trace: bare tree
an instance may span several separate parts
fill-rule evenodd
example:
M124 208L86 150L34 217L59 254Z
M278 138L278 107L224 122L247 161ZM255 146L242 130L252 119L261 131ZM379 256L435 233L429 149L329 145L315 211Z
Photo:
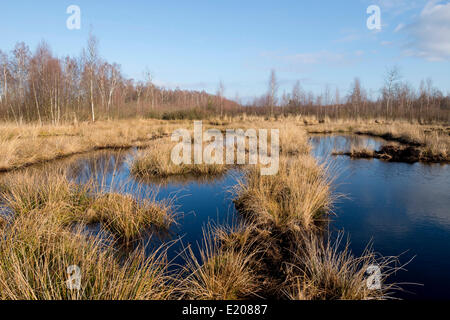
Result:
M278 84L275 71L276 70L272 69L271 72L269 80L269 84L268 97L269 101L268 101L270 108L270 113L272 117L274 113L274 106L275 106L277 102L277 98Z
M28 77L28 69L30 57L30 52L28 47L25 43L21 42L14 47L13 54L14 58L12 68L13 66L14 77L16 81L16 90L15 94L17 106L18 116L19 120L22 121L24 116L22 108L23 108L25 104L26 86L26 81ZM14 114L15 114L14 110L11 106L11 108Z
M0 50L0 81L1 86L0 87L1 92L0 93L0 103L5 103L6 106L8 103L8 80L10 76L9 71L9 63L7 54L4 53Z
M99 58L98 51L98 39L90 32L87 44L87 52L84 52L85 62L85 66L88 78L90 98L92 122L95 122L95 117L94 94L94 87Z
M391 108L391 103L393 99L394 93L397 83L401 78L399 67L395 66L386 71L384 88L382 90L385 97L386 103L386 117L387 117L392 114Z
M223 98L224 96L225 88L224 84L222 80L220 80L217 90L217 94L220 111L220 116L222 119L223 115L223 111L224 103Z
M302 103L303 92L301 86L300 81L296 81L293 87L291 96L291 100L292 104L296 107L300 106Z
M146 95L145 99L148 100L150 96L151 98L151 110L152 110L156 107L154 106L155 102L155 98L154 95L155 87L153 83L153 78L152 74L148 68L146 68L146 69L144 72L144 76L146 88Z

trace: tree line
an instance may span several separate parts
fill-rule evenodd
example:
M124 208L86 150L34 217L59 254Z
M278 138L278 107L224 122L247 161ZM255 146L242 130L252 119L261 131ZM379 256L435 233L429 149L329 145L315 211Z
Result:
M304 89L298 80L294 85L291 92L284 91L279 95L279 82L273 69L270 74L267 93L242 106L237 96L233 101L224 97L225 85L221 80L214 96L203 91L192 91L160 87L155 85L149 71L144 72L144 80L137 81L124 77L119 64L106 62L99 54L97 38L90 33L86 46L78 57L56 57L46 42L42 41L32 53L24 42L19 42L9 54L0 50L0 119L5 121L50 123L57 124L62 122L134 117L155 117L171 119L232 115L243 113L273 116L284 114L314 115L318 118L383 119L389 120L402 119L423 123L438 122L450 122L450 97L435 87L431 79L423 80L417 90L403 79L397 66L387 70L384 79L384 85L375 95L364 89L359 78L355 78L348 91L342 95L338 88L333 89L328 84L319 95Z
M237 104L224 98L222 94L218 96L209 94L204 91L191 91L158 87L152 81L151 72L145 71L145 80L137 81L124 77L119 64L108 62L101 58L98 49L98 39L91 34L84 49L79 57L68 56L60 58L55 56L46 42L42 41L32 53L24 42L17 43L12 51L8 54L0 50L0 119L19 123L28 122L51 123L56 124L66 121L79 121L131 117L139 116L148 117L162 114L171 110L190 109L213 112L220 112L225 107L235 106Z
M275 115L280 114L294 114L313 115L322 120L327 117L333 119L343 118L356 119L369 119L392 120L401 119L423 123L438 122L450 123L450 94L445 95L437 88L433 84L431 79L422 80L418 90L402 79L399 67L392 67L386 71L384 78L384 86L377 92L368 93L363 87L359 78L355 78L348 91L342 95L337 87L333 92L331 86L327 85L319 95L303 89L299 80L294 85L291 92L283 91L280 97L278 97L279 87L275 71L272 70L269 79L267 93L249 103L247 109L255 113Z

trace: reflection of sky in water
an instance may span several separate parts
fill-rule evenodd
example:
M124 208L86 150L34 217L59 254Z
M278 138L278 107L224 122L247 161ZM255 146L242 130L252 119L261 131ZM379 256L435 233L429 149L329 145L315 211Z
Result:
M368 242L373 240L374 250L386 256L403 254L401 261L406 262L415 256L414 260L406 267L407 272L399 272L393 281L421 283L425 286L403 286L414 294L400 293L396 295L405 298L450 298L450 253L450 167L446 165L435 165L396 163L390 163L377 160L353 160L344 156L333 157L329 155L332 151L347 151L354 145L378 150L384 140L360 136L323 136L313 135L310 140L314 147L313 154L323 161L331 161L339 176L335 183L338 192L348 196L337 203L336 214L331 225L331 230L344 230L350 237L352 243L351 247L355 254L361 254ZM169 249L171 259L188 244L192 244L195 253L197 253L197 244L201 243L203 228L210 222L221 224L237 222L238 218L228 190L235 185L239 172L233 171L221 177L207 180L185 179L150 181L142 183L140 187L130 173L130 163L136 150L124 152L98 152L91 156L80 156L61 163L63 167L68 166L70 175L78 182L86 181L93 175L104 184L122 192L141 193L144 197L149 191L158 191L157 200L176 196L175 203L183 214L177 218L178 225L173 227L170 236L164 240L182 238L183 242L178 242ZM55 170L55 164L42 170ZM174 263L182 263L182 259L176 258ZM93 226L92 231L98 230ZM153 241L154 245L160 241Z
M197 253L197 243L201 244L203 233L203 229L210 222L214 224L232 224L237 222L237 217L231 197L230 189L236 184L236 179L240 176L239 172L233 170L222 176L211 179L205 178L195 179L194 177L186 178L181 177L167 180L155 181L138 181L130 174L130 163L136 151L131 152L108 152L96 153L93 157L82 158L69 166L69 175L78 182L84 182L95 176L98 182L110 189L117 191L138 194L143 198L147 196L152 192L157 192L157 200L175 197L175 204L180 215L176 218L177 224L171 228L170 235L166 240L182 238L182 242L175 243L170 249L171 257L174 256L190 243ZM177 263L182 261L177 259Z
M332 226L333 229L343 229L350 235L354 252L359 254L369 241L373 240L375 250L385 255L396 255L406 252L400 261L405 262L416 256L406 268L409 272L400 272L395 280L399 282L409 282L420 283L425 286L407 286L406 289L415 293L414 295L404 293L400 295L405 298L450 298L450 272L450 191L450 166L435 164L434 165L397 163L390 163L377 160L351 160L348 156L328 157L328 161L334 161L341 174L337 181L337 191L348 195L350 199L342 199L338 205ZM380 142L364 137L324 136L311 138L311 142L318 147L314 152L317 157L324 157L331 149L348 150L354 139L361 139L361 144L371 143L377 148Z

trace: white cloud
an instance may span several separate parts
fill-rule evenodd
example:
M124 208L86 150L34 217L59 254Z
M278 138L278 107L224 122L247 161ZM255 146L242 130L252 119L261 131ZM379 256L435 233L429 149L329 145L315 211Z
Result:
M443 3L436 0L430 0L423 9L420 14L413 23L406 25L401 31L406 33L409 37L406 47L405 53L408 55L421 57L431 61L435 61L450 60L450 1Z
M403 23L399 23L401 24L398 24L394 31L394 32L398 32L402 30L405 26Z
M341 62L346 58L343 54L326 51L319 51L321 52L307 53L301 53L288 56L285 57L286 60L292 63L299 64L309 64L330 63L334 63Z

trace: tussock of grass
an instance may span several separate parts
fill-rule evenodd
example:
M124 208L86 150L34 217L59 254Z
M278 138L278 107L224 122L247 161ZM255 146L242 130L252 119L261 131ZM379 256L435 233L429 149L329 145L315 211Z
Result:
M203 175L208 176L219 175L225 173L228 167L224 164L208 164L204 163L200 164L176 164L172 162L171 157L172 148L175 144L168 140L164 140L157 144L152 145L147 149L139 154L133 162L131 170L133 174L142 177L165 177L186 175L201 176Z
M4 189L0 194L0 198L4 205L13 211L15 216L19 216L32 214L38 214L41 209L52 208L51 212L55 216L64 224L79 221L84 221L83 213L87 210L91 201L90 195L91 191L88 186L82 186L68 181L63 172L61 171L38 174L35 172L25 171L19 174L11 174L3 178ZM49 210L45 210L42 212L49 212Z
M359 258L351 253L348 240L343 246L342 238L343 234L339 233L337 239L326 238L315 230L287 230L281 232L251 223L246 223L234 228L218 227L210 230L204 239L205 244L199 261L190 250L187 276L183 286L183 292L192 299L233 299L254 297L276 299L313 300L352 300L387 299L394 291L400 289L394 284L388 283L388 278L400 269L397 257L380 257L369 246ZM381 271L381 289L370 290L367 283L369 276L366 272L370 266L379 266ZM244 278L253 288L245 295L230 294L230 292L244 292ZM238 261L234 259L241 256Z
M352 146L350 151L348 152L341 152L341 151L331 153L334 155L345 155L349 156L353 158L368 158L366 159L375 158L377 153L373 150L364 147L360 148L353 146Z
M293 253L293 258L285 285L285 293L289 299L304 300L353 300L386 299L393 290L397 289L396 285L386 283L387 278L400 268L396 268L397 262L397 257L379 257L368 247L360 257L353 256L349 248L349 241L342 249L342 233L334 242L329 238L325 240L311 233L301 235L299 241L302 245L297 246L297 251ZM381 271L381 289L370 289L367 284L368 276L367 271L370 266L378 266Z
M109 231L122 241L129 242L142 236L143 232L147 230L151 227L155 227L161 229L166 229L174 222L172 205L168 202L158 202L153 199L145 199L138 201L130 195L126 195L114 193L102 195L95 199L89 210L92 210L99 219Z
M240 212L255 221L270 222L281 228L304 228L308 229L313 228L315 223L326 218L332 207L331 178L324 165L319 166L314 159L307 154L294 159L281 157L279 171L275 176L262 176L257 168L249 169L244 179L239 184L235 191L236 195L235 203Z
M229 250L220 245L217 238L210 232L204 235L203 245L200 251L200 258L197 258L189 246L187 253L186 262L184 269L186 276L180 287L183 299L200 300L235 300L256 297L259 290L258 279L256 274L249 265L254 262L255 251L248 251L243 247L239 250Z
M127 243L139 237L151 227L167 229L174 221L172 201L155 201L156 194L146 194L144 199L134 199L131 195L118 193L104 192L101 187L92 182L83 185L79 185L68 180L64 171L55 172L39 173L28 171L19 174L11 174L3 180L5 190L0 193L0 199L6 207L12 211L14 216L34 216L38 219L39 215L50 214L62 224L67 225L75 223L92 223L101 222L117 239Z
M78 299L87 300L109 299L113 300L130 299L168 299L173 289L167 271L166 250L162 248L147 256L141 251L136 251L119 263L112 248L103 246L100 239L85 236L80 229L72 231L62 227L60 223L49 214L18 216L13 223L4 230L0 242L0 299L15 300L19 299L44 300ZM67 268L72 265L78 265L81 270L81 287L80 291L68 289L66 283L68 279Z
M308 138L305 130L294 123L290 122L286 122L281 126L280 131L280 150L282 154L290 156L303 155L310 153L311 148L308 142Z

